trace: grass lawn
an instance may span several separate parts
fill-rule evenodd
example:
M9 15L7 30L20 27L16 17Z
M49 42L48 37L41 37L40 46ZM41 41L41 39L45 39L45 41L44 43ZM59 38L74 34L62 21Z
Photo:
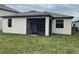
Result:
M66 53L64 54L69 53L77 53L78 55L79 51L79 32L75 33L71 36L63 35L61 35L56 34L49 36L51 37L39 36L29 36L23 35L9 34L0 33L0 53L2 53L7 54L5 53L13 54L18 53L16 54L23 53L30 53L28 54L32 53L37 54L35 53L40 54L49 54L47 53L52 54L53 53L54 54L58 54L56 53L60 54L61 52L61 54Z

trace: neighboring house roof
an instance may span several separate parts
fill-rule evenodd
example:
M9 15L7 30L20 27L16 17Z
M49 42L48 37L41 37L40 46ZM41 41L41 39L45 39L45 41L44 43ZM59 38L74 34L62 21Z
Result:
M78 22L79 22L79 20L75 21Z
M12 12L18 13L20 12L16 10L5 5L1 4L0 5L0 9L3 10L9 11Z
M78 23L79 21L78 19L77 21L73 21L72 23Z
M73 17L74 16L69 16L60 14L48 12L44 12L34 11L30 11L28 12L24 12L16 14L12 14L3 16L1 16L5 18L10 17L32 17L36 16L34 17L39 16L49 16L56 19L58 18L59 19L63 19L61 18L66 19L72 19Z

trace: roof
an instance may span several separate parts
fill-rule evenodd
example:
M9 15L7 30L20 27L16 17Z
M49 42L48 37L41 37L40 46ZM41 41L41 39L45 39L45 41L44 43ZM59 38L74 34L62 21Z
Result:
M75 21L72 21L76 23L79 22L79 20Z
M3 10L4 10L8 11L17 13L20 12L16 10L5 5L1 4L0 5L0 9Z
M2 16L3 18L14 17L30 17L43 16L47 16L57 19L57 18L60 19L58 18L62 19L60 18L67 19L72 19L74 17L72 16L71 16L60 14L48 12L44 12L36 11L30 11L28 12L23 12L15 14L13 14Z
M78 22L79 22L79 20L75 21Z
M70 16L62 14L57 13L45 12L46 13L50 13L53 18L57 19L58 18L59 19L60 18L66 19L69 18L67 19L71 18L71 19L75 17L71 16Z

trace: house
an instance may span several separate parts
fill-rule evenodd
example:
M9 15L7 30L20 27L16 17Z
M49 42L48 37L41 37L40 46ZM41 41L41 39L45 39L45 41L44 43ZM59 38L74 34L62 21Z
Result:
M77 21L76 22L75 26L78 27L78 31L79 29L79 20Z
M79 20L76 21L74 21L72 22L73 26L72 24L73 27L77 27L79 32Z
M2 32L7 33L13 33L20 34L35 35L43 35L48 36L53 33L64 34L71 35L71 27L73 16L69 16L55 13L47 12L32 11L28 11L30 12L25 12L14 14L1 16L3 19L3 27Z
M0 5L0 16L12 14L18 13L18 11L11 8L5 5L1 4ZM2 28L2 19L0 17L0 31Z

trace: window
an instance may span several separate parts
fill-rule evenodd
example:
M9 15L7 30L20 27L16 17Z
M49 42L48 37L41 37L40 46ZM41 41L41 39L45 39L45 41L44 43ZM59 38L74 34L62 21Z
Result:
M8 19L8 27L12 27L12 19Z
M56 20L56 28L64 28L64 20Z

